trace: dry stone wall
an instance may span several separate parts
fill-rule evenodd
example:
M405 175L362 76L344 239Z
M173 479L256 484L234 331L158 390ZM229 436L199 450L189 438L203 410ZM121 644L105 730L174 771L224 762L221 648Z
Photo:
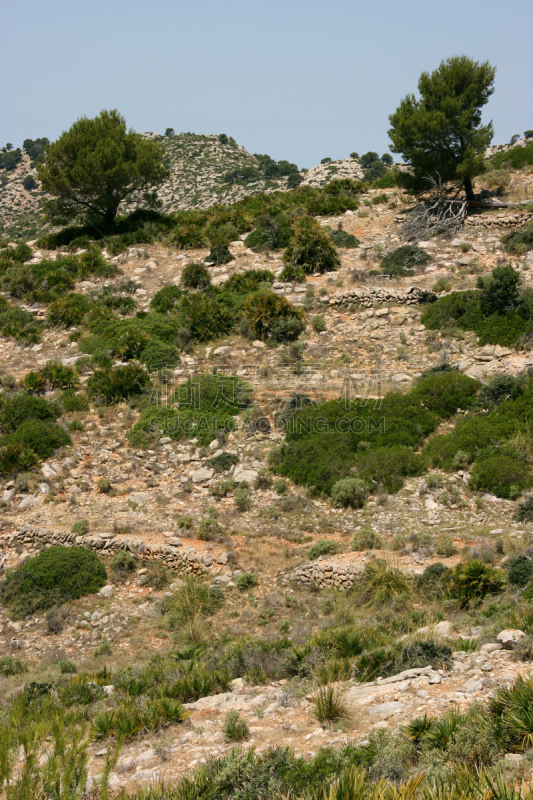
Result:
M358 304L365 307L373 307L374 305L392 303L402 305L411 305L428 302L430 298L430 293L412 285L405 290L401 289L384 287L374 287L356 288L343 292L318 298L319 302L330 305L353 304Z
M299 568L284 578L282 582L286 584L290 582L294 582L307 586L314 583L320 588L326 588L347 589L352 586L356 578L361 572L363 568L361 565L354 565L352 564L323 562L317 561L312 564L303 566Z

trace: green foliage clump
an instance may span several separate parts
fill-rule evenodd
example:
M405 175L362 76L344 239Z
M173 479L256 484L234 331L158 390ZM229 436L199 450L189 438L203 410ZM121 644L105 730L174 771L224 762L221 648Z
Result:
M431 639L424 639L413 641L403 647L400 661L402 669L408 669L416 667L420 667L431 666L436 669L439 668L449 669L452 665L452 649L447 645L439 644Z
M533 497L528 497L518 504L517 510L515 514L515 519L522 521L533 521Z
M60 401L64 411L67 413L89 411L89 406L88 400L85 395L77 393L71 389L68 389L61 394Z
M472 603L479 602L488 594L496 594L502 590L504 582L502 573L478 560L473 559L465 563L458 564L453 571L449 591L451 596L458 599L461 607L465 608Z
M183 294L183 290L177 286L172 284L164 287L155 294L150 303L152 310L163 315L176 308L179 300Z
M244 572L235 579L235 583L237 588L241 591L245 591L258 585L258 577L253 573L248 572Z
M309 217L296 218L292 224L292 236L284 255L284 260L288 266L296 270L301 270L303 274L322 273L338 269L340 265L340 259L326 231L321 227L317 221Z
M371 526L365 525L358 531L354 535L350 544L350 549L353 551L364 551L374 549L381 549L383 546L383 542L380 536L375 532Z
M302 329L301 313L286 299L271 292L261 292L249 296L242 306L242 314L247 320L253 334L256 338L265 339L273 335L279 336L279 324L283 321L296 320L296 335L292 334L293 338L297 338Z
M18 395L7 401L0 412L0 424L6 432L14 432L24 421L31 420L48 420L53 421L58 417L60 412L57 408L42 398L29 395Z
M313 330L318 333L322 332L326 330L326 323L325 319L323 315L317 315L312 319L311 323Z
M150 382L148 373L139 366L129 364L111 369L98 370L88 379L87 388L89 396L93 398L100 398L108 404L114 403L135 396L141 395L148 389Z
M103 225L112 225L121 203L133 193L153 190L167 179L169 174L162 164L164 145L146 138L132 131L127 132L125 119L115 110L110 111L104 110L94 119L80 118L53 143L47 146L45 163L37 163L37 172L44 192L51 196L45 203L47 213L56 223L63 224L78 217L91 221L96 219Z
M364 501L367 496L369 491L368 486L365 481L357 478L351 478L347 477L336 482L331 489L331 501L334 506L341 507L361 508L364 504Z
M243 719L237 710L231 710L226 714L222 728L222 732L226 740L232 742L236 742L241 741L248 737L249 733L249 727L245 719Z
M501 498L516 499L526 487L532 486L533 478L530 467L518 456L516 452L509 448L505 451L501 450L500 452L482 457L474 464L471 474L470 485L475 489L486 492L490 492Z
M454 292L439 299L427 308L420 321L429 329L448 331L458 328L462 330L473 331L479 336L479 345L492 344L513 347L519 346L521 337L527 337L533 329L533 322L531 312L533 305L528 295L521 292L519 288L519 274L509 266L494 268L491 278L482 278L479 283L481 290L475 291Z
M257 220L255 229L249 234L244 241L245 245L257 252L278 250L287 247L289 243L291 234L290 223L289 217L285 214L280 214L276 216L266 214L260 216Z
M227 540L224 530L218 521L215 519L208 518L201 521L198 529L197 538L204 541L208 541L223 542Z
M355 236L346 232L339 227L337 230L330 230L329 235L331 240L336 247L353 249L359 246L360 242Z
M501 240L505 251L513 255L522 255L533 249L533 228L527 227L522 230L512 232L503 236Z
M529 557L524 554L520 554L510 558L506 565L508 572L508 580L510 584L523 588L527 586L533 577L533 562Z
M80 324L93 305L89 299L83 294L70 293L62 297L55 299L49 306L47 313L48 320L53 325L61 325L67 327L72 327Z
M515 400L523 393L526 383L523 377L518 377L506 374L500 374L493 377L487 384L483 386L478 396L477 405L485 409L491 409L499 405L505 400L511 399Z
M431 258L427 251L412 245L403 245L385 256L382 260L381 267L383 273L396 277L400 277L406 275L408 271L413 271L428 264L431 260Z
M22 674L28 671L27 666L19 659L13 656L7 655L0 656L0 675L7 677Z
M460 409L464 410L470 408L474 403L480 387L480 382L459 372L446 372L425 377L419 380L412 393L413 399L419 400L425 407L434 412L444 419L451 417Z
M505 152L497 153L492 157L491 162L492 166L497 169L501 169L503 165L510 166L515 169L521 169L525 166L533 164L533 142L523 147L515 147Z
M71 532L77 535L86 535L89 531L89 523L86 518L82 518L75 521L71 527Z
M325 540L321 539L316 541L308 551L308 558L311 560L315 560L321 556L332 555L338 553L340 548L338 544L330 540Z
M185 266L181 278L181 282L184 287L188 289L207 289L211 284L211 278L208 270L204 264L192 262Z
M80 547L53 546L33 558L27 560L16 570L7 574L0 587L0 598L14 619L24 618L38 611L44 611L89 594L97 592L106 582L106 571L104 566L95 554L90 550Z
M227 472L238 463L239 459L235 453L223 452L213 458L208 459L206 463L214 469L218 473Z
M49 420L29 419L19 424L15 432L6 434L0 438L0 447L4 445L20 445L24 451L33 453L40 459L47 459L60 447L71 444L71 440L67 432L58 424Z
M38 343L41 338L41 334L44 328L44 323L36 320L33 314L19 307L9 307L7 303L0 302L0 330L3 336L28 343Z
M313 707L313 713L318 722L322 724L336 721L345 718L349 716L349 712L344 700L344 696L340 687L332 685L320 686L311 700Z

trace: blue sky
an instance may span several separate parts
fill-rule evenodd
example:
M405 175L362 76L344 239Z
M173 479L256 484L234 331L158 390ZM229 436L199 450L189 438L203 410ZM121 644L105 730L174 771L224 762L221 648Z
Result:
M507 142L512 135L533 127L533 49L531 45L533 2L518 0L507 6L496 0L365 0L173 0L94 0L90 3L73 0L22 0L4 6L0 36L0 143L22 144L23 139L47 136L52 140L81 116L94 116L104 108L118 108L134 130L164 132L167 127L198 133L228 133L251 152L267 153L310 168L326 156L337 159L374 149L381 154L388 149L388 117L407 93L415 92L420 72L435 69L441 60L457 53L497 65L496 90L485 110L484 119L495 121L495 143Z

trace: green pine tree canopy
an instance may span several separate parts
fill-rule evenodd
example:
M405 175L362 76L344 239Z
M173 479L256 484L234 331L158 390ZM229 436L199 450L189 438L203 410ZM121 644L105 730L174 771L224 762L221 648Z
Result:
M484 153L493 136L493 122L481 125L481 110L494 90L495 69L487 62L482 63L476 62L466 56L455 56L446 60L432 73L422 73L418 86L421 97L418 101L413 94L407 95L389 118L392 128L388 131L392 142L391 150L402 155L411 170L402 174L402 180L406 188L417 191L429 188L428 178L445 181L462 181L468 199L472 198L472 178L484 171Z
M43 203L50 220L59 225L80 217L109 225L113 223L121 202L131 194L141 192L147 195L168 178L169 174L162 164L165 148L163 144L145 138L140 134L126 130L126 122L117 110L103 111L94 119L80 118L53 143L48 146L45 164L36 164L43 191L52 196Z

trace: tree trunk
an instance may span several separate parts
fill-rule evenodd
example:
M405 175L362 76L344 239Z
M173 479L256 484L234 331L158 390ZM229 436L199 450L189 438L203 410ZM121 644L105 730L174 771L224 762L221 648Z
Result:
M109 225L110 227L113 223L116 215L116 210L114 209L109 210L108 208L105 213L103 219L105 225Z
M474 196L472 182L470 177L464 177L464 182L463 182L466 198L468 202L474 200Z

